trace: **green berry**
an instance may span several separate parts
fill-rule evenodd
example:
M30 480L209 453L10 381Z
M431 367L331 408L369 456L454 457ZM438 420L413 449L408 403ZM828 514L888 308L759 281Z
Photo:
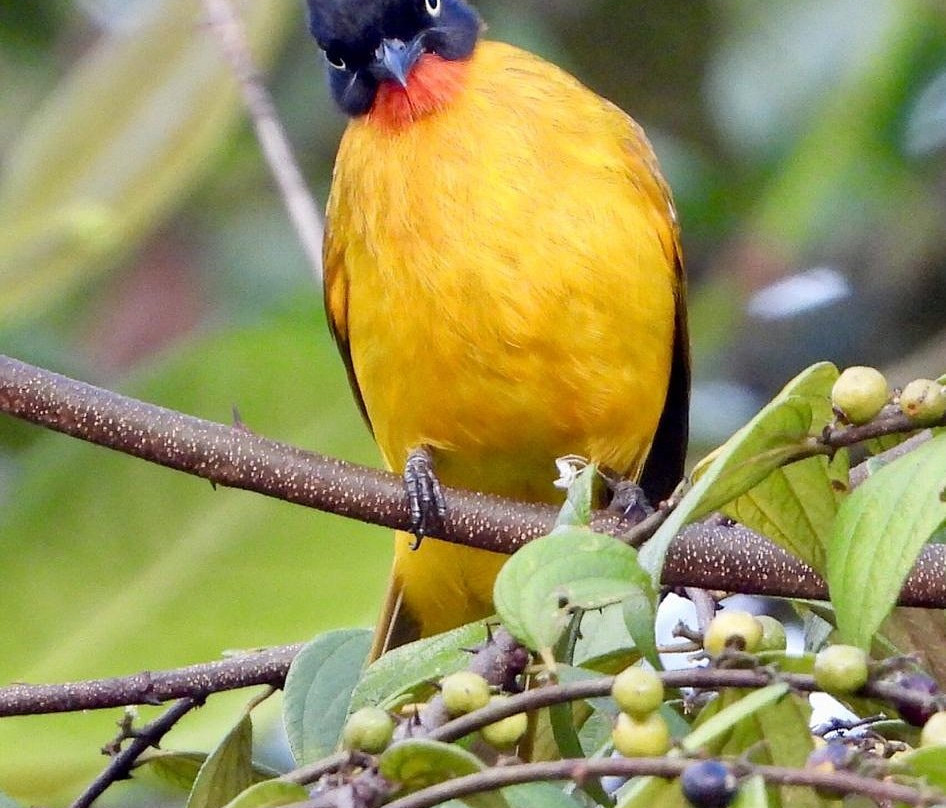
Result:
M350 750L356 750L371 754L381 753L388 745L392 738L394 730L394 721L387 712L377 707L368 706L358 710L348 718L343 731L343 745Z
M683 794L694 808L725 808L733 802L738 789L738 781L729 767L717 760L704 760L690 764L683 772L680 779Z
M861 649L850 645L831 645L819 652L815 658L813 671L816 684L821 689L830 693L851 693L858 690L867 682L869 675L867 654Z
M946 745L946 711L941 711L934 714L929 718L921 731L920 742L921 747Z
M507 749L516 745L526 732L528 725L528 719L526 713L518 713L512 716L505 718L481 728L480 733L483 740L490 745L499 749ZM507 700L507 696L497 695L491 697L490 703L495 703Z
M654 671L637 666L632 666L616 675L612 687L612 695L621 710L636 718L640 719L656 710L662 704L664 697L664 687L661 679Z
M778 620L768 615L761 615L756 618L762 626L763 631L762 638L758 647L757 651L784 651L787 646L787 641L786 632L783 624Z
M612 732L612 741L617 752L626 757L658 757L670 750L671 740L669 729L663 717L657 712L652 712L639 720L625 713L620 712Z
M486 706L490 700L490 691L488 682L481 675L467 671L462 671L445 676L441 682L441 694L445 708L452 717L468 713Z
M871 367L856 366L845 369L833 385L831 397L833 406L842 413L851 424L863 424L873 419L881 410L889 399L889 391L886 379L877 369Z
M746 612L738 611L723 611L715 616L708 626L703 639L704 650L714 657L719 655L726 649L738 650L752 653L758 649L763 636L763 626L756 617Z
M918 379L908 383L900 394L899 401L902 412L912 421L920 425L932 424L940 420L946 412L946 387L931 379Z

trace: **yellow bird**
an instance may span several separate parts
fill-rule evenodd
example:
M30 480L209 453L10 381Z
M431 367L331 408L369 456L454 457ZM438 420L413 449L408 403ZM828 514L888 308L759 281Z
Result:
M339 147L328 206L324 252L326 309L354 391L389 468L405 473L419 534L435 524L438 483L528 500L553 502L561 497L553 486L555 458L575 453L639 482L652 501L665 497L681 477L688 426L689 370L684 281L675 208L649 142L633 119L556 66L510 45L483 40L479 15L462 0L309 0L311 32L324 53L334 98L351 119ZM388 598L376 635L374 653L490 615L492 583L505 557L427 538L414 550L415 537L398 533Z

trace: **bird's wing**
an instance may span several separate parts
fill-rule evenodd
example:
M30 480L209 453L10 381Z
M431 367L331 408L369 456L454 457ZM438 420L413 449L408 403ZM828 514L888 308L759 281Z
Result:
M669 384L664 406L650 450L642 472L640 484L650 500L654 504L668 498L683 477L688 438L690 383L690 357L686 301L686 284L682 261L678 252L676 263L678 283L675 291L676 301L674 339Z
M344 261L344 252L333 234L330 218L326 223L323 251L324 283L324 302L328 323L346 369L349 383L360 410L369 428L373 431L363 396L358 383L352 358L348 329L348 276Z
M642 130L633 120L628 118L632 130L627 152L633 175L640 178L640 188L653 206L665 254L674 268L675 320L669 384L664 406L652 444L639 481L650 501L656 503L668 497L683 477L688 438L690 386L690 362L685 275L677 216L670 189L660 172L656 157Z

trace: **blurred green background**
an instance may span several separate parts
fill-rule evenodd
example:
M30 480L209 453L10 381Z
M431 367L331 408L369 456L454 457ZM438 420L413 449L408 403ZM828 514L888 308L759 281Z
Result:
M521 44L561 64L636 116L653 139L680 208L689 273L696 381L692 418L695 457L725 438L796 371L815 360L882 365L896 382L946 371L946 6L939 0L531 0L512 4L480 2L491 36ZM35 0L0 4L0 352L199 416L227 422L234 404L249 427L261 434L361 462L379 462L351 399L322 316L320 293L282 208L198 0ZM371 624L384 583L390 546L387 532L225 489L0 417L0 683L56 681L169 667L216 658L225 650L303 640L327 628ZM306 35L302 0L238 1L283 121L318 199L324 203L335 145L345 122L329 102L319 57ZM97 714L0 720L0 789L25 802L64 804L105 763L96 750L112 736L119 710ZM207 749L248 696L237 694L214 699L166 739L171 748ZM126 804L135 786L121 785L102 804ZM257 724L274 739L275 703ZM263 745L260 754L279 765L279 739Z

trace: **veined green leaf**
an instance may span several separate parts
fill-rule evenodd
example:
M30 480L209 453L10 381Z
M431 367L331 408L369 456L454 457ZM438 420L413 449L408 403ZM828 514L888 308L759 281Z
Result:
M186 803L186 808L221 808L253 784L252 759L252 723L249 715L244 715L238 724L227 734L202 765Z
M452 672L466 669L470 660L469 650L486 641L486 627L482 620L441 634L399 647L383 655L368 667L354 689L351 701L351 711L367 705L376 705L390 709L407 700L425 700L434 691L431 683Z
M313 762L331 753L337 748L349 710L353 690L359 679L371 646L371 632L366 630L339 630L322 634L304 647L294 659L288 672L284 688L283 715L291 750L298 765Z
M898 594L920 551L935 530L946 521L946 435L941 435L877 471L849 496L839 510L835 533L827 554L827 579L840 633L846 641L867 649L873 636L896 602Z
M278 780L268 780L249 787L227 804L226 808L276 808L306 801L309 797L309 791L299 784Z
M791 381L762 411L705 461L696 482L667 520L641 550L641 563L658 583L667 548L683 526L720 508L754 488L776 469L803 453L810 439L819 433L830 417L830 390L838 375L836 367L829 363L819 363L808 368Z
M519 640L534 650L552 649L568 622L574 608L595 609L621 601L651 587L648 576L640 566L634 549L611 537L573 528L561 530L529 543L510 558L502 568L494 586L494 604L505 627Z

